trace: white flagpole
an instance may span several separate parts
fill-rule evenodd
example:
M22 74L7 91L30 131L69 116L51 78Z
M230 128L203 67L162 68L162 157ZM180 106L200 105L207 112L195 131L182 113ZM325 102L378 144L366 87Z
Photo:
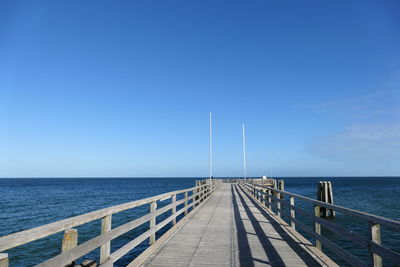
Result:
M245 135L245 128L244 124L242 124L242 128L243 144L243 153L244 169L244 178L246 181L247 176L246 171L246 152Z
M209 171L210 187L211 189L212 183L212 114L210 111L209 118Z

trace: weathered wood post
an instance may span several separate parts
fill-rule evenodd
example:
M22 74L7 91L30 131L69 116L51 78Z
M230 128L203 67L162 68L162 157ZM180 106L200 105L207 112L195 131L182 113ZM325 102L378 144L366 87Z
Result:
M67 229L66 231L65 229L64 236L62 242L62 252L64 252L76 247L78 243L78 234L77 229ZM73 266L75 265L75 261L74 261L67 265L68 266Z
M185 217L188 213L188 207L187 209L188 203L188 192L185 192L184 195L185 202L184 203L184 209L185 207L184 213Z
M276 201L277 213L278 217L281 217L281 203L280 198L281 200L281 194L282 193L278 192L276 194Z
M273 189L277 189L277 180L275 179L273 179ZM272 194L275 198L277 195L276 191L273 191ZM273 198L272 201L274 202L277 200Z
M315 217L320 217L320 206L315 204L314 209L314 213ZM321 225L319 223L315 222L315 233L319 235L321 235ZM316 241L316 247L319 249L321 249L321 244L319 240L317 238Z
M295 220L295 211L293 207L290 207L290 220L291 226L294 230L295 228L295 223L294 218ZM293 196L290 196L290 205L293 206L295 205L295 200Z
M173 205L172 210L172 215L176 215L176 194L172 195L172 203ZM174 225L176 225L176 218L177 217L173 218L172 223Z
M79 265L76 266L85 267L96 267L97 265L95 260L85 260Z
M196 188L193 193L194 195L193 202L195 202L194 206L195 207L199 204L197 203L196 202L197 201L199 196L198 195L199 189L197 187L199 186L199 182L197 179L195 182L195 186Z
M77 229L68 229L66 230L65 230L63 239L62 244L62 250L63 252L71 249L77 246L78 238L78 234Z
M108 241L100 247L100 264L102 264L106 262L109 258L110 254L111 241ZM108 215L102 219L101 233L103 234L111 230L112 222L112 214Z
M332 185L330 181L328 181L328 203L332 204L332 205L334 204L333 197L333 192ZM333 218L335 217L335 210L331 209L330 210L330 217Z
M284 191L284 180L279 180L278 183L278 189L282 191ZM284 197L284 195L282 194L280 194L280 199L283 199Z
M369 235L369 239L373 242L380 245L381 243L381 229L380 224L370 223L369 224L369 229L370 227ZM372 266L377 267L381 267L382 265L382 258L378 255L371 252L371 260Z
M271 189L268 189L268 207L272 212L272 194Z
M328 200L327 195L328 197L327 182L325 181L323 181L323 185L322 189L323 193L322 201L326 203L328 202ZM324 206L322 209L322 217L325 218L327 217L327 210Z
M323 197L324 199L323 192L324 192L323 187L323 182L321 181L320 180L317 186L317 200L323 202L324 202ZM324 207L320 207L319 212L321 213L317 216L321 216L323 211Z
M317 200L333 205L333 195L332 186L331 182L324 181L320 181L317 186ZM324 207L320 207L320 216L325 219L328 215L328 209ZM330 218L334 218L335 216L335 212L333 209L329 209L329 214Z
M9 266L9 262L8 255L7 253L0 253L0 267L7 267Z
M152 201L150 204L150 213L154 213L152 218L150 220L150 229L154 229L155 231L156 221L156 216L155 212L157 208L157 204L156 201ZM149 245L151 245L155 242L156 238L156 234L154 230L154 233L150 236L149 241Z

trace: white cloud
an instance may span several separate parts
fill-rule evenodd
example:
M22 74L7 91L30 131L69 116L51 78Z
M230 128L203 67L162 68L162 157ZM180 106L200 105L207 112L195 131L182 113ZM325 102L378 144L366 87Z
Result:
M355 124L348 127L343 131L333 136L319 139L310 144L307 150L313 154L328 159L338 161L357 161L354 163L370 164L374 164L377 166L391 166L394 164L400 164L400 123L380 123L378 124Z

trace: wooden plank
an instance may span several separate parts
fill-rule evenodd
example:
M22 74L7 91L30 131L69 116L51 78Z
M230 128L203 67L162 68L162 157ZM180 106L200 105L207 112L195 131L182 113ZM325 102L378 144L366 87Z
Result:
M384 259L389 261L395 265L396 266L400 266L400 254L393 251L381 245L374 242L371 242L370 244L370 248L372 252L380 256Z
M365 221L375 223L390 228L394 230L400 231L400 221L397 221L379 216L347 208L338 205L334 205L326 203L307 197L292 193L285 191L284 194L290 196L321 206L330 209L361 219ZM266 187L271 189L274 192L278 192L281 191L270 187Z
M312 214L308 212L303 210L296 206L291 207L297 212L300 214L309 218L325 227L331 231L336 233L337 234L346 238L351 241L356 243L365 248L369 248L369 241L364 237L344 227L322 218L318 217L316 217Z
M306 232L316 239L318 239L321 243L325 247L329 249L343 259L349 263L354 266L363 267L367 267L368 265L347 251L337 245L326 238L316 233L297 219L294 219L296 223L296 225L304 231Z
M155 213L150 213L146 215L127 223L109 231L101 235L89 240L82 244L66 252L56 256L38 265L42 267L49 266L62 266L79 258L85 255L91 251L99 247L108 241L113 239L139 226L148 221L155 216L157 216L172 208L172 203L162 208L156 210ZM177 203L183 202L182 200Z
M0 251L4 251L48 236L89 222L95 220L100 219L106 216L140 206L172 195L182 193L196 189L196 187L180 190L167 193L147 198L118 205L103 209L80 215L55 222L38 227L26 230L5 236L0 237Z
M115 238L139 226L148 221L152 218L153 214L148 214L144 216L120 226L105 233L101 235L87 241L83 243L78 246L56 256L36 266L41 267L63 266L85 255L91 251L99 247L103 244L110 240Z

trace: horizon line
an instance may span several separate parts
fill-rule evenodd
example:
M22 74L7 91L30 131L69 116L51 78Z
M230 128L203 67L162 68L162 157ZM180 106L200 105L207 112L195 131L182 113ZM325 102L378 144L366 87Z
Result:
M0 177L0 179L79 179L83 178L94 179L99 178L97 179L129 178L133 179L138 178L144 178L148 179L161 178L166 179L170 178L174 179L189 178L202 178L206 179L210 177L206 176L58 176L54 177L50 176L41 177L38 176L34 177ZM400 178L400 176L392 175L377 176L375 175L363 175L341 176L320 175L316 176L283 176L267 177L268 179L281 178L327 178L325 177L334 178L357 178L355 177L362 178ZM238 179L245 179L241 176L220 176L212 178L218 179L222 178L223 179L233 178ZM246 177L250 179L255 178L261 178L264 176L250 176L252 177Z

